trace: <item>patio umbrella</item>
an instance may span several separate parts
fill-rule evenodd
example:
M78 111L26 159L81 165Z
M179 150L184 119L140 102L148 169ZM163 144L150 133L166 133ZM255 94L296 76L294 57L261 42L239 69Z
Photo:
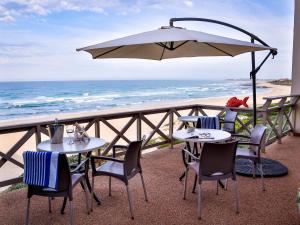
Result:
M200 18L172 18L170 21L170 26L166 26L156 30L141 33L85 47L77 49L77 51L85 51L90 53L94 59L115 58L133 58L142 59L159 60L183 57L198 57L221 56L230 56L232 57L243 53L250 52L252 53L252 66L251 77L253 80L253 108L254 126L256 123L256 87L255 76L257 72L270 55L274 55L277 54L277 49L270 47L256 36L238 27L219 21ZM173 21L182 21L185 20L193 20L217 23L223 25L233 28L246 34L251 37L251 42L248 42L230 38L210 34L202 32L173 26ZM255 68L255 57L254 52L265 50L269 50L269 54L257 68ZM256 40L263 44L255 44L253 40Z
M77 49L77 51L85 51L90 53L94 59L111 58L132 58L158 60L183 57L191 57L224 56L235 56L243 53L257 51L273 49L269 47L235 39L227 38L198 31L190 30L178 27L163 27L156 30L141 33L89 46Z

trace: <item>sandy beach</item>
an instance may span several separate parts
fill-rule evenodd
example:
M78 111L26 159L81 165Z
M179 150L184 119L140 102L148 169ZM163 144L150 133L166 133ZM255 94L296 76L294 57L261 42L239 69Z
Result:
M0 122L1 127L13 124L22 124L26 123L51 120L57 117L58 119L73 118L77 118L85 116L90 116L109 113L114 113L144 109L150 109L157 108L193 104L218 105L224 106L229 98L227 95L223 97L207 98L176 102L172 102L165 104L150 104L128 108L120 108L105 110L89 112L72 113L55 115L42 116L25 119L20 119ZM258 86L266 87L267 92L257 94L257 104L261 106L264 102L263 97L271 96L284 95L290 94L290 86L274 85L265 81L258 81ZM0 135L0 151L6 153L24 134L24 132L17 132L19 133L4 134ZM19 176L22 172L22 169L7 161L0 171L0 181ZM33 135L28 142L21 147L19 151L15 154L13 158L22 162L22 152L25 150L35 150L35 138ZM104 126L102 126L100 131L101 137L108 141L112 140L115 136L115 133ZM127 118L123 119L118 119L109 122L118 129L121 129L128 120ZM134 125L126 132L126 136L130 139L134 139L136 136L136 130ZM161 114L156 114L148 118L153 124L157 124L161 118ZM149 132L153 129L147 126L143 126L143 133ZM89 132L92 137L94 134L93 126ZM251 106L252 102L252 95L247 103ZM237 97L241 99L247 96L242 95ZM46 140L47 136L42 136L42 140ZM162 126L168 122L167 119ZM210 114L214 112L207 112Z

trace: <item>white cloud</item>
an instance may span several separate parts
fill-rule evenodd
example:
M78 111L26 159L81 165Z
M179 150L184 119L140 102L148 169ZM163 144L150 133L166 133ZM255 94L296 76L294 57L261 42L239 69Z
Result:
M6 22L11 22L15 20L14 17L15 16L12 16L10 11L6 10L6 8L4 8L4 7L0 5L0 23L1 21Z
M183 3L187 6L189 7L193 7L194 6L193 1L189 0L185 0Z
M43 16L48 15L54 13L65 11L71 11L82 12L82 11L98 13L102 13L107 14L106 10L114 10L125 13L130 12L138 13L142 10L136 6L141 5L138 1L136 4L132 5L127 4L125 1L119 0L100 1L96 0L40 0L2 0L0 3L0 20L10 22L15 20L22 16L33 15L39 15ZM8 17L8 13L9 15L9 20Z
M35 14L44 16L48 14L50 12L47 9L42 6L38 4L31 4L33 5L29 5L24 11L26 13L35 13Z
M0 2L0 6L3 10L0 11L0 19L4 19L6 15L4 14L9 14L13 19L12 21L16 20L20 17L30 15L36 15L45 16L51 13L64 10L75 10L79 11L80 8L75 6L71 7L71 3L67 3L66 1L45 1L25 0L3 0Z

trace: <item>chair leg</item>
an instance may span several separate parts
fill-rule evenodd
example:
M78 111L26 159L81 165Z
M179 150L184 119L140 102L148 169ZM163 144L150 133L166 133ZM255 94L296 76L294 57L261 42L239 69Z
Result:
M226 179L225 182L225 190L227 190L228 184L228 179Z
M91 212L93 212L93 201L94 187L94 176L92 176L92 185L90 198Z
M255 179L256 175L255 176L256 168L256 164L253 160L252 163L253 161L252 167L253 179Z
M193 154L195 155L199 155L197 143L195 141L193 149Z
M25 224L28 225L29 223L29 217L30 203L30 198L27 199L27 204L26 215Z
M73 208L73 200L72 202L69 198L70 215L70 225L73 225L74 223Z
M234 184L235 194L235 201L236 209L236 213L239 213L239 200L238 187L237 182L238 181L234 180Z
M265 191L264 177L263 172L263 167L262 163L258 164L260 165L260 168L259 168L261 176L262 190Z
M84 186L83 182L80 182L80 184L83 190L84 190Z
M109 177L109 196L111 196L111 177Z
M63 215L64 214L64 210L67 202L67 197L64 197L62 209L61 207L61 214Z
M86 181L84 181L83 184L85 193L86 203L87 214L89 215L90 213L90 206L89 201L90 199L88 191L89 193L89 191L87 187Z
M186 193L187 185L188 173L189 169L187 168L186 167L184 182L184 189L183 198L185 201L186 197Z
M50 214L52 212L51 207L51 197L48 197L48 201L49 211Z
M198 219L201 219L202 210L201 205L202 198L201 200L202 196L201 195L201 184L198 184L198 204L197 209Z
M216 183L216 195L220 194L219 193L219 180L217 180Z
M134 219L133 213L132 209L131 200L129 189L128 184L126 186L128 201L129 206L131 217L131 219Z
M194 183L193 187L193 189L192 193L195 193L196 191L197 181L198 177L196 173L195 175Z
M142 184L144 192L145 200L147 203L148 201L148 199L145 185L142 173L140 173Z

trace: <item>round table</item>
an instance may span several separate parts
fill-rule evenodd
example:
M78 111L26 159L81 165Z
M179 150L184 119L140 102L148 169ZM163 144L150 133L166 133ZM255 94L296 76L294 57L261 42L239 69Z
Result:
M38 144L37 147L37 151L58 152L61 154L79 154L78 160L78 164L80 163L81 157L80 157L82 153L87 153L86 157L90 157L92 152L93 151L98 149L102 147L106 144L105 140L98 138L91 137L89 140L81 141L74 141L74 143L70 144L69 142L69 138L63 138L63 143L57 144L51 144L50 140L44 141ZM61 214L62 212L63 215L66 204L67 199L65 198L64 197L63 207L62 205ZM91 191L91 185L88 177L86 177L86 182L89 190ZM101 203L98 197L97 197L94 192L94 198L98 203L99 204Z
M89 141L84 141L78 142L80 141L76 141L72 144L69 144L69 138L63 138L63 143L59 144L52 144L51 145L50 140L44 141L38 144L37 146L37 150L40 151L58 152L62 154L71 154L88 153L98 149L104 146L106 142L103 139L91 137Z
M182 129L174 132L173 134L173 138L184 141L189 142L202 142L200 143L209 142L218 142L225 141L231 138L231 134L228 132L222 130L210 129L204 129L192 128L188 128L186 129ZM200 135L204 133L209 133L211 137L207 138L203 137ZM196 138L197 135L200 138Z

